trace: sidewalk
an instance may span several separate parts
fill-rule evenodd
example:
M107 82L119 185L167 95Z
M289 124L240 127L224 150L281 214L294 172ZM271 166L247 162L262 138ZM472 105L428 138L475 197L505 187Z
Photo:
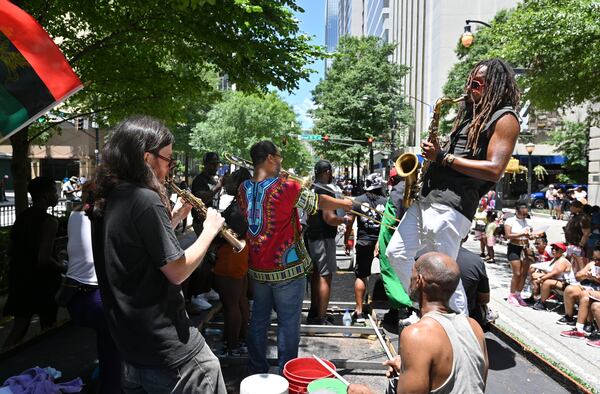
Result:
M578 378L592 387L596 391L600 392L600 350L587 346L585 341L560 336L560 332L572 328L569 326L557 325L556 321L562 316L555 312L537 311L528 307L514 307L507 304L506 299L512 274L506 258L506 245L496 245L496 264L486 264L491 290L491 307L500 314L496 323L501 328L509 332L533 350L557 365L570 375ZM554 220L535 214L533 218L535 223L539 225L551 224L547 231L549 242L557 242L563 240L562 226L567 222ZM479 244L471 238L463 246L479 255Z

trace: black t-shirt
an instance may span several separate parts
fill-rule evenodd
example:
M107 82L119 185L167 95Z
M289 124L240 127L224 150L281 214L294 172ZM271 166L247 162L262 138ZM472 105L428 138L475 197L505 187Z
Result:
M468 305L469 315L477 321L480 316L477 306L478 293L489 293L490 291L489 282L486 271L485 264L482 258L474 253L462 247L461 246L457 257L457 261L460 271L462 283L466 294Z
M430 201L443 204L452 207L465 216L469 221L473 218L481 197L493 187L496 183L468 176L449 167L445 167L432 162L423 180L422 196L430 196ZM444 147L445 151L458 157L476 160L486 160L489 141L494 131L495 122L507 113L517 116L513 109L506 107L493 113L478 139L477 146L473 149L468 149L468 131L470 124L470 120L463 123L450 137L448 144Z
M307 228L305 232L306 237L311 240L318 239L326 239L335 238L337 231L337 227L327 224L323 218L323 210L318 210L314 215L310 215L307 220ZM319 186L313 186L312 189L317 194L322 194L335 197L334 192L323 189L328 186L319 183Z
M366 204L372 208L374 208L378 211L376 212L363 206L360 210L362 214L367 215L370 219L360 216L356 216L358 230L356 243L360 245L376 243L379 235L380 225L372 220L373 219L380 221L387 201L385 197L380 195L369 193L368 192L355 198L354 202L361 205Z
M208 175L201 171L193 180L191 190L194 195L198 197L200 192L204 192L211 191L216 184L214 177ZM192 210L192 215L194 222L203 223L204 220L196 210ZM218 199L216 202L213 197L213 201L207 202L208 201L203 201L207 207L218 208Z
M168 262L180 258L184 253L172 229L167 211L157 194L153 191L123 182L112 191L107 200L103 220L93 219L93 243L95 266L109 329L124 360L134 366L144 368L159 368L172 367L188 360L200 351L204 343L204 339L187 315L181 287L170 282L160 269Z

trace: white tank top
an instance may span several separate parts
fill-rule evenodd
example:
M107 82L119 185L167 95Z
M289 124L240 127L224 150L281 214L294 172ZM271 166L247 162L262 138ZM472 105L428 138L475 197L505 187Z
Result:
M68 226L68 239L67 250L69 258L66 276L84 284L93 285L98 285L94 265L91 236L91 223L89 219L83 211L74 211L69 215Z

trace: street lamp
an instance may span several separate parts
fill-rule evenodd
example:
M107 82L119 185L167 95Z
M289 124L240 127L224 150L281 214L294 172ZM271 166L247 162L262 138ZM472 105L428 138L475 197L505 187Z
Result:
M471 32L471 28L470 23L474 23L481 24L487 27L491 27L491 25L485 22L476 20L466 20L463 34L461 36L461 40L460 38L461 43L465 48L469 48L473 43L474 39L473 33Z
M532 153L534 152L535 148L535 144L531 142L530 142L525 145L526 150L528 154L528 193L527 197L528 201L531 199L532 187Z

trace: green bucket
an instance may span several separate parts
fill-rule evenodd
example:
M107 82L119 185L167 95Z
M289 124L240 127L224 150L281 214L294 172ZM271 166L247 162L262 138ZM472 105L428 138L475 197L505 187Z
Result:
M313 381L309 384L307 388L309 393L332 394L344 394L348 391L346 385L339 380L334 378L324 378Z

